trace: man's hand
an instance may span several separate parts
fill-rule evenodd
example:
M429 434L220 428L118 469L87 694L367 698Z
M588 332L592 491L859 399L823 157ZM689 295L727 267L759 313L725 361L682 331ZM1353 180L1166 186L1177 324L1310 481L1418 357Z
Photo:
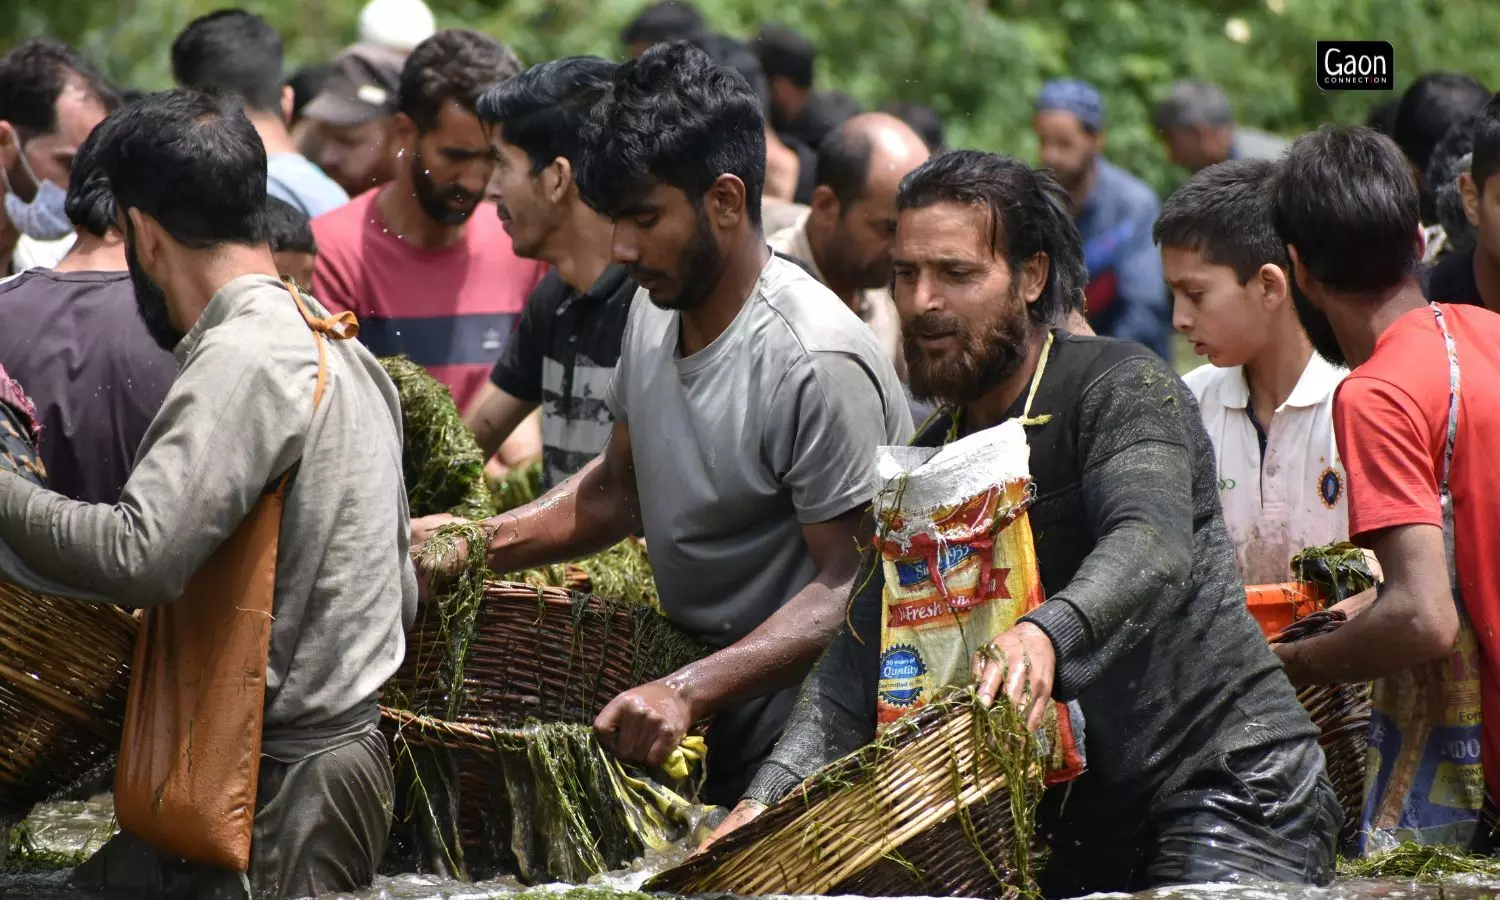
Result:
M410 545L412 553L416 554L419 550L432 536L435 532L444 526L464 521L452 515L441 513L411 520L411 528Z
M603 746L623 761L657 767L661 766L678 746L698 715L679 689L664 681L655 681L617 695L601 712L594 723L596 736Z
M765 811L768 807L758 801L748 798L741 801L711 835L700 844L696 852L701 853L726 836L751 822Z
M1046 707L1051 698L1056 661L1054 647L1045 632L1029 622L1022 622L996 638L974 655L973 672L981 703L988 706L1002 690L1026 719L1029 728L1033 730L1041 726Z

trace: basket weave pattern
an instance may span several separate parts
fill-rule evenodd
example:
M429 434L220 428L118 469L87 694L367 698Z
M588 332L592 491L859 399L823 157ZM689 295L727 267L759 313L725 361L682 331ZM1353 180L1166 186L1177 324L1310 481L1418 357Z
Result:
M128 669L138 628L137 620L121 608L35 594L11 584L0 582L0 817L24 816L31 806L65 790L106 764L118 752L128 681Z
M756 820L718 842L710 851L662 874L647 885L650 890L685 894L732 893L742 895L1000 896L1017 893L1030 876L1016 860L1028 857L1031 834L1021 835L1026 847L1018 856L1012 789L1024 791L1023 804L1027 809L1040 791L1040 769L1032 765L1024 786L1013 786L994 754L982 746L984 729L976 728L975 709L971 704L936 704L894 724L881 740L828 767Z
M1364 802L1367 739L1371 712L1371 691L1368 682L1308 686L1298 690L1298 698L1320 730L1319 742L1324 752L1328 774L1339 800L1344 817L1339 836L1340 852L1352 853L1356 845ZM1331 632L1341 626L1346 619L1342 611L1326 610L1314 613L1292 624L1270 640L1272 644L1289 643Z

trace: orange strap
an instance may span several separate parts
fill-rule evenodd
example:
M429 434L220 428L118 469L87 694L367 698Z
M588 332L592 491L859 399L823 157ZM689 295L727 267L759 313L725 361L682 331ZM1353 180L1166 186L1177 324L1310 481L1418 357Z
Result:
M346 340L358 337L359 327L355 315L348 310L329 317L320 317L312 315L293 279L287 278L283 280L305 322L312 331L318 351L318 368L314 398L314 416L320 404L326 384L326 360L325 339ZM284 474L277 487L277 493L284 492L298 466L295 465Z

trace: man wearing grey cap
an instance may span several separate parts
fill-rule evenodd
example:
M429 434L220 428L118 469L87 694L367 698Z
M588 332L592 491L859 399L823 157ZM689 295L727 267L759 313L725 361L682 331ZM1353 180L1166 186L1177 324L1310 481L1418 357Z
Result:
M1085 314L1096 334L1137 342L1167 358L1172 316L1158 252L1150 234L1159 210L1159 200L1149 185L1107 161L1103 155L1105 118L1102 99L1094 86L1071 78L1046 82L1036 101L1033 124L1038 140L1042 166L1051 170L1068 195L1083 242L1089 280L1085 290Z
M304 151L352 197L392 180L396 173L394 127L404 55L396 51L371 44L355 44L335 58L321 92L306 106L303 115L316 122Z
M1270 133L1237 126L1228 96L1216 85L1186 80L1175 82L1165 98L1159 102L1154 111L1154 126L1163 139L1171 162L1195 172L1230 159L1253 158L1276 159L1284 155L1289 145L1286 140Z

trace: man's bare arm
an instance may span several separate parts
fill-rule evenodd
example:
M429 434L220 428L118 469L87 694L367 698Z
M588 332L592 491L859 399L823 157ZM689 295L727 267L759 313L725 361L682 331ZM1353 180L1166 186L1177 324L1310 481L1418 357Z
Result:
M1274 648L1286 666L1287 677L1296 685L1369 680L1382 677L1441 657L1453 648L1459 629L1458 611L1451 591L1442 529L1436 526L1425 524L1393 527L1376 533L1371 543L1386 579L1375 591L1375 602L1333 633Z
M486 459L493 457L524 421L538 408L538 404L519 399L491 383L486 382L480 394L470 406L465 416L465 423L473 433Z
M822 654L842 622L859 563L858 542L867 518L861 509L822 523L802 526L802 532L819 574L785 605L743 639L660 680L617 696L596 718L595 729L607 748L626 760L660 766L695 721L734 703L774 692L799 683Z
M616 422L604 452L581 471L531 504L485 522L491 536L488 547L488 565L496 573L513 572L581 557L611 547L640 528L640 511L627 424Z

